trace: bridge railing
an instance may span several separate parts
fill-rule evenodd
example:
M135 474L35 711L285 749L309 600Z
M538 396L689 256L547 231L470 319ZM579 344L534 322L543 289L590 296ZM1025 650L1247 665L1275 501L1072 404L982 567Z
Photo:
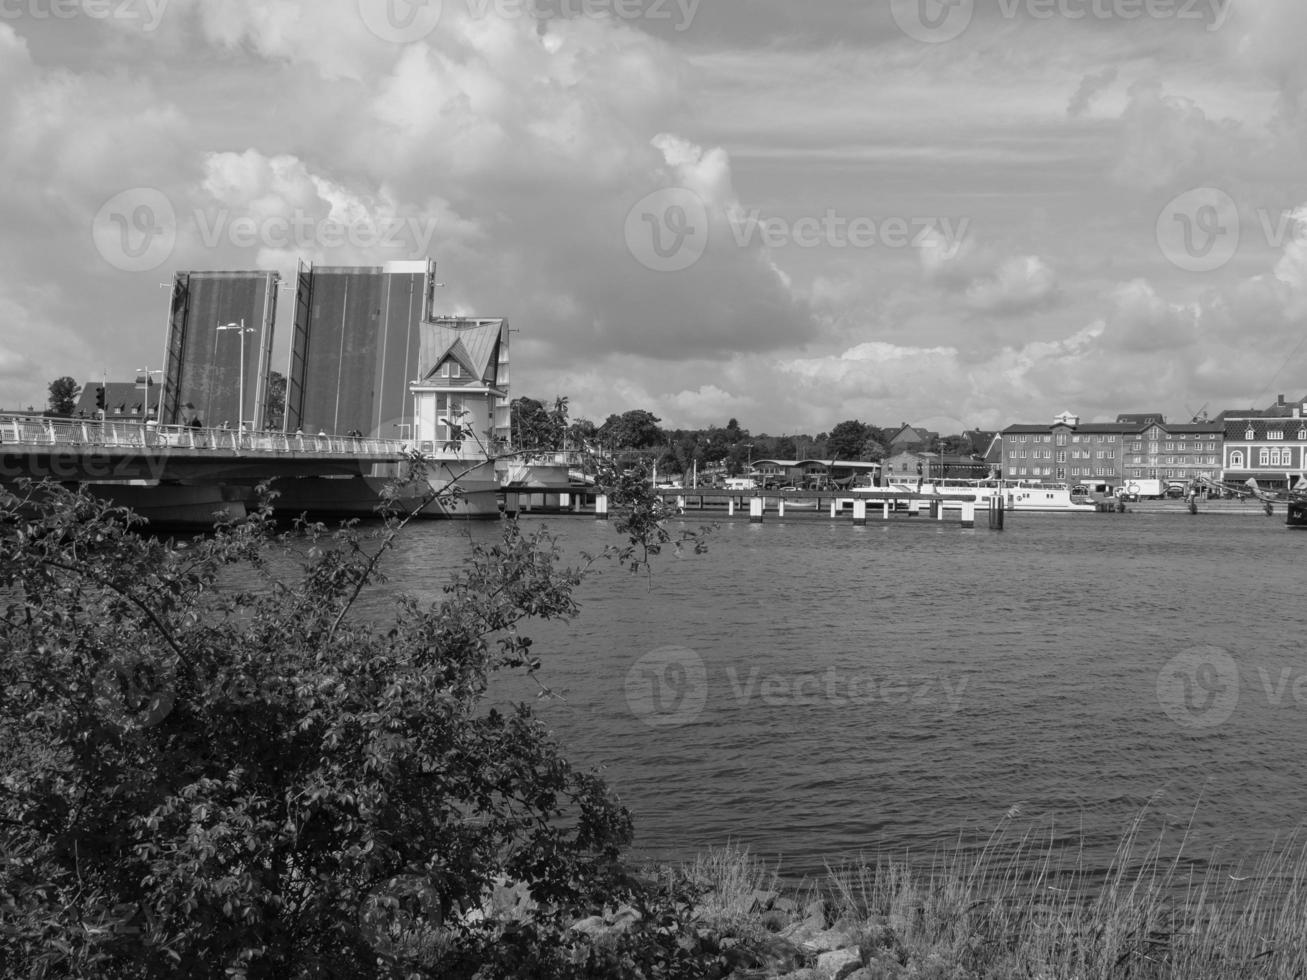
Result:
M301 452L319 455L401 455L407 445L399 440L337 435L256 431L225 428L200 428L188 426L159 426L141 421L46 419L29 416L0 416L0 443L37 448L59 446L74 449L101 448L183 449L251 453L276 453Z

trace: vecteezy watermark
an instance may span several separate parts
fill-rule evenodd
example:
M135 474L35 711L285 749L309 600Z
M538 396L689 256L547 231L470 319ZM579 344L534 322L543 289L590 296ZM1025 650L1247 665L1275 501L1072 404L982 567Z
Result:
M1159 673L1157 687L1159 703L1167 715L1184 727L1192 729L1214 728L1228 721L1238 706L1264 697L1266 706L1273 709L1292 707L1307 709L1307 664L1273 667L1259 665L1256 670L1257 683L1241 684L1240 667L1234 656L1224 649L1212 646L1199 646L1188 649L1170 660Z
M159 268L172 256L183 228L207 250L226 244L236 248L307 251L348 247L358 250L400 252L415 257L427 255L439 225L435 218L362 215L349 221L318 217L297 209L287 215L252 216L221 208L195 209L180 215L169 198L157 189L144 187L120 192L104 204L92 221L92 237L99 253L111 266L125 272L145 272Z
M802 706L829 706L834 707L882 705L941 706L943 714L952 715L960 710L962 698L970 679L964 675L955 681L946 673L941 677L906 678L829 667L822 671L791 674L763 674L759 668L753 666L745 673L731 667L725 671L732 695L737 705L743 706L755 701L769 707Z
M535 23L574 19L657 22L668 23L677 33L688 30L696 17L702 0L358 0L359 15L369 30L380 39L392 43L413 43L424 39L437 29L448 3L451 9L456 4L469 19L528 20Z
M625 680L626 702L634 714L650 727L675 727L692 723L702 713L707 701L707 672L703 659L692 650L680 647L664 647L645 654L628 670Z
M143 31L152 32L159 27L170 0L0 0L0 20L71 20L83 17L95 20L112 20L140 24Z
M683 32L690 28L696 16L702 0L462 0L470 16L477 19L492 17L503 19L529 19L537 21L580 19L656 22L667 22L675 32Z
M743 248L758 244L771 249L790 247L805 248L863 249L877 247L896 249L912 247L920 248L933 243L951 256L960 247L970 226L970 219L892 216L883 218L841 215L834 209L827 209L821 217L805 216L793 220L777 217L763 217L757 208L747 212L732 212L729 221L735 244Z
M116 726L126 729L151 727L158 724L171 713L174 703L175 676L171 666L165 660L136 653L128 653L110 663L97 672L93 684L97 707L103 717Z
M1188 729L1206 729L1221 725L1230 718L1239 703L1240 683L1238 665L1228 651L1212 646L1197 646L1182 652L1168 661L1159 673L1157 681L1157 697L1163 711L1178 724Z
M643 198L628 212L625 223L625 239L629 252L646 268L659 272L678 272L690 268L703 256L709 243L710 223L708 209L702 198L692 190L682 187L672 187L656 191Z
M1238 204L1225 192L1215 187L1198 187L1182 193L1169 202L1157 219L1156 235L1159 246L1167 259L1179 268L1193 272L1209 272L1221 268L1233 258L1240 246L1241 226Z
M755 665L743 670L732 665L724 670L725 687L719 688L738 709L755 703L768 708L803 707L843 708L885 706L938 707L943 715L957 714L970 680L967 676L906 677L829 667L819 671L793 672L765 672ZM709 681L706 665L696 652L680 647L665 647L642 656L627 672L625 684L626 701L634 714L651 727L672 727L690 724L700 716L708 703Z
M1202 23L1209 32L1221 29L1229 18L1230 0L996 0L997 13L1004 19L1013 20L1022 15L1035 21L1066 20L1110 20L1133 21L1143 19L1182 21ZM969 28L975 15L976 0L891 0L891 13L900 30L909 37L927 43L942 43L956 39Z
M1159 216L1156 227L1157 242L1164 256L1178 268L1192 272L1210 272L1221 268L1231 261L1244 241L1258 238L1270 249L1282 250L1290 244L1307 245L1307 209L1278 209L1263 207L1244 209L1225 191L1214 187L1200 187L1183 192L1168 203ZM1256 224L1247 219L1245 215L1256 215Z
M739 248L763 247L774 250L788 247L846 249L936 247L951 255L961 246L969 228L971 220L917 216L847 216L830 207L822 215L804 215L794 219L762 215L760 209L729 208L724 219L734 245ZM632 256L645 267L656 272L678 272L690 268L702 258L710 244L712 227L707 205L699 195L686 187L671 187L647 195L628 212L624 230L626 243Z
M357 0L359 16L367 28L381 40L398 44L414 43L428 37L439 24L443 10L442 0Z

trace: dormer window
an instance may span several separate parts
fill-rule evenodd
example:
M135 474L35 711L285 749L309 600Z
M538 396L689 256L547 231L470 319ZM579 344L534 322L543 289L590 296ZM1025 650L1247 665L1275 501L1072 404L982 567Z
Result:
M1297 438L1300 440L1307 440L1307 428L1300 428L1297 434Z
M1250 426L1245 429L1244 438L1247 440L1253 440L1255 437L1255 430Z
M1270 440L1283 440L1285 435L1284 430L1269 430L1266 437Z

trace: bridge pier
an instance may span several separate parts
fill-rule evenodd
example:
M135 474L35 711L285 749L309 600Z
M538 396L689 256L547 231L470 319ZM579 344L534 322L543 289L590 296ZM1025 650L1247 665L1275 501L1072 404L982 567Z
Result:
M595 512L597 520L609 520L609 502L607 494L597 494L595 502Z
M866 512L867 504L865 499L855 499L853 503L853 524L856 526L865 526L867 523L867 516Z
M750 523L762 524L763 520L764 498L760 497L752 497L750 500Z

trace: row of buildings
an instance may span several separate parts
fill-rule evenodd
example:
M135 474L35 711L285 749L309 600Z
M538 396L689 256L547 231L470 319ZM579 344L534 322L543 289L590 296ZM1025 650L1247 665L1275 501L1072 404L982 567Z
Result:
M921 443L885 458L882 473L887 480L921 476L926 479L998 477L1036 483L1128 486L1132 481L1147 480L1181 484L1198 477L1241 483L1253 478L1270 489L1290 488L1307 479L1307 394L1294 402L1281 395L1266 409L1229 409L1211 419L1172 424L1161 414L1126 414L1109 423L1085 422L1067 412L1043 424L1015 424L993 434L985 451L953 456L928 452L920 430L912 430Z

